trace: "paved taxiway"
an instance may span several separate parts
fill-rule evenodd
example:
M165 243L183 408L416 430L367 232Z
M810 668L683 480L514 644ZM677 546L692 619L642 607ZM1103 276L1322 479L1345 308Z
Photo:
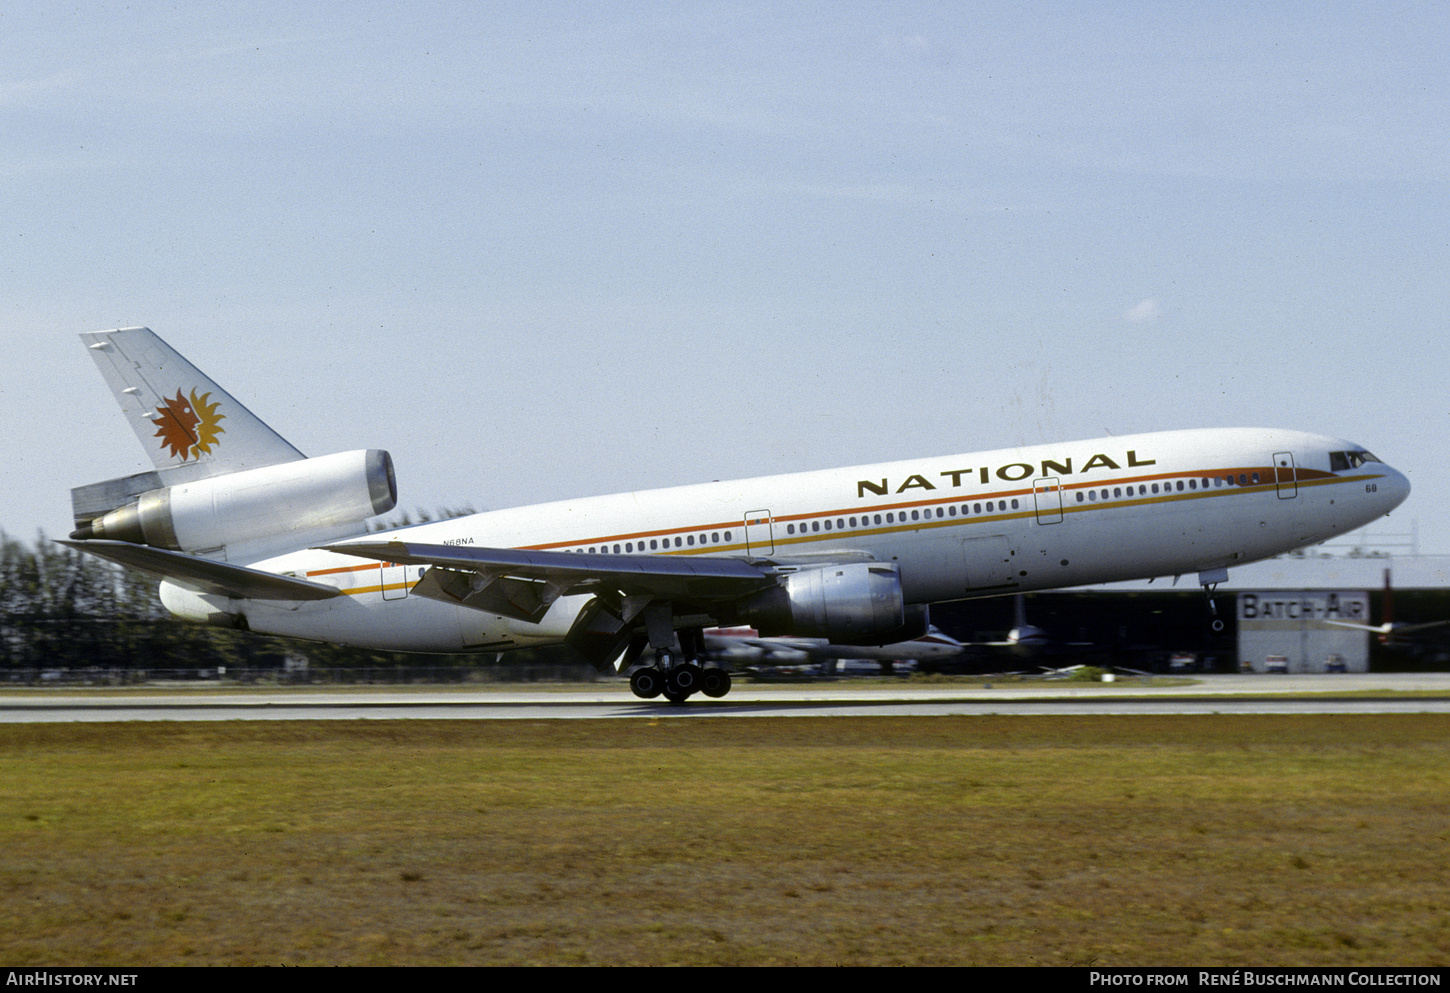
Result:
M1240 675L1199 676L1191 685L1172 685L1167 679L1101 684L1034 681L992 684L917 684L889 681L848 681L799 685L757 685L741 681L723 701L696 696L683 706L636 700L623 681L582 685L430 689L399 688L195 690L34 690L0 694L0 723L91 721L148 721L420 719L566 719L954 715L1009 714L1450 713L1450 673L1428 674Z

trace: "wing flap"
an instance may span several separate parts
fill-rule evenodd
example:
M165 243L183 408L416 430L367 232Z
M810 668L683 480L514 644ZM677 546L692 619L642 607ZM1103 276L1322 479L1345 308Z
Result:
M158 577L199 593L251 599L303 601L327 599L341 594L340 589L311 581L132 543L102 539L72 540L57 539L58 543L108 560L128 568Z

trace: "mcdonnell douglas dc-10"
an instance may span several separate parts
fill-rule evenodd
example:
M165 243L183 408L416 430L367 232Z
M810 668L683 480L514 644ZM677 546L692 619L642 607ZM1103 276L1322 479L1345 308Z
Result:
M1199 429L1064 443L576 499L478 514L369 535L364 521L397 505L396 483L389 453L366 449L308 459L148 329L130 328L81 335L150 456L155 470L73 489L75 528L68 545L161 578L161 602L182 618L269 634L388 650L428 652L491 652L564 643L600 668L627 671L636 696L681 702L697 691L716 698L730 691L729 672L709 662L703 630L747 624L764 636L815 638L842 645L887 645L927 633L930 603L1193 572L1206 589L1227 578L1227 568L1323 541L1364 525L1398 506L1409 493L1407 478L1353 442L1285 429Z

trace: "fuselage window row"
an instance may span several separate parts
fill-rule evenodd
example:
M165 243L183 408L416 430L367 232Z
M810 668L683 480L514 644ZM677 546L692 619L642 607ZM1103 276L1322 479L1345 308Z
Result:
M822 531L842 530L926 520L932 519L933 515L938 519L958 516L959 511L956 504L945 507L929 508L907 512L866 515L858 517L827 519L785 524L787 535L818 533ZM986 501L985 512L990 513L1020 509L1020 499ZM960 514L964 517L984 513L984 503L960 504Z
M650 540L647 547L644 539L637 542L616 543L611 546L606 544L595 547L583 547L571 550L577 553L604 554L612 552L616 554L631 554L649 551L667 550L672 547L704 546L708 544L719 544L722 540L722 532L704 532L706 533L692 534ZM723 540L728 543L732 537L732 531L724 531Z
M1221 477L1194 477L1189 479L1138 485L1136 495L1133 486L1076 491L1076 502L1083 503L1222 487L1260 484L1260 473L1225 474ZM907 512L879 514L845 518L829 518L785 525L787 535L804 534L908 522ZM576 552L630 554L671 548L671 537L650 540L647 549L644 541L575 549ZM1020 500L1015 499L960 504L961 517L1020 509ZM721 543L722 537L720 531L673 536L673 547L678 548ZM958 505L934 508L936 519L958 516ZM910 511L910 522L933 518L933 508ZM725 531L722 539L729 543L733 533Z
M1259 485L1260 474L1255 472L1219 477L1196 477L1185 480L1169 481L1158 483L1137 485L1137 496L1146 496L1152 494L1192 491L1200 489L1220 488L1226 485ZM1128 486L1125 494L1123 488L1116 487L1111 490L1111 498L1109 489L1078 491L1075 498L1078 503L1121 498L1125 495L1130 498L1134 496L1134 487Z

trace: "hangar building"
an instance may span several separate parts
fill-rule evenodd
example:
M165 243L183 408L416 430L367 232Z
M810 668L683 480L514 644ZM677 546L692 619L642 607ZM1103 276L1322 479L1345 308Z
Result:
M1109 664L1152 671L1188 670L1209 671L1450 671L1450 623L1401 638L1389 638L1339 623L1417 624L1450 619L1450 557L1326 546L1229 570L1228 580L1217 587L1213 599L1224 630L1213 632L1204 592L1192 575L1023 595L1026 622L1047 632L1050 647L1032 662L1046 665ZM1013 596L934 605L931 619L945 632L965 641L1001 640L1015 622Z

